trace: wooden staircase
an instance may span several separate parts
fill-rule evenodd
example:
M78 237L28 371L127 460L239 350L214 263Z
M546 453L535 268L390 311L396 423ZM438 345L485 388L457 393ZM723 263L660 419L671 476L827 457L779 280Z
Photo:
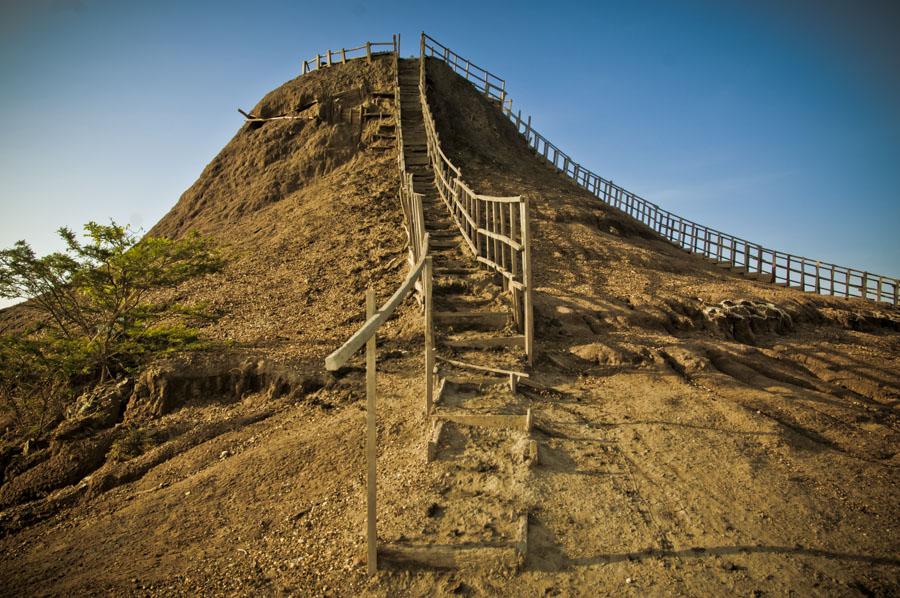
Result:
M522 372L524 337L516 332L511 305L495 274L480 268L436 190L427 144L419 92L419 61L399 60L399 76L404 156L407 171L411 173L415 192L423 194L423 211L434 266L433 295L438 388L428 423L423 485L430 504L423 524L422 513L398 514L394 520L405 531L378 544L379 562L404 567L453 568L461 567L516 568L522 565L527 550L528 518L523 499L530 466L537 462L537 443L531 439L532 415L528 401L519 391L517 383L528 375Z
M519 350L505 357L506 366L517 366L517 356L524 345L524 336L514 331L512 310L507 295L491 272L481 269L465 245L463 238L438 195L427 147L418 87L418 61L401 59L399 72L404 154L407 170L413 174L414 191L424 194L423 205L426 229L430 235L430 252L433 257L435 279L434 284L436 339L437 348L460 350L500 349L506 347Z

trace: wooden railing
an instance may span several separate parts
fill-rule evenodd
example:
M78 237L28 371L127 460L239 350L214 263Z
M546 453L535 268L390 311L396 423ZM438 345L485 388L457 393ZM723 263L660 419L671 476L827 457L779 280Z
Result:
M391 42L366 42L362 45L354 48L342 48L338 50L326 50L324 54L318 54L313 58L302 62L301 74L305 75L309 72L324 67L329 67L335 64L342 64L351 60L364 58L370 61L374 55L388 53L399 54L399 35L394 35ZM389 47L389 50L378 51L377 48Z
M478 88L485 95L502 103L506 101L506 82L502 79L454 52L423 32L421 53L426 56L438 57L446 63L452 69Z
M423 34L424 45L430 55L442 60L456 72L462 74L487 97L496 101L498 106L538 156L542 156L556 169L609 205L644 223L672 243L692 253L700 254L720 265L739 271L763 281L815 293L849 298L854 297L897 305L900 298L900 280L894 278L778 251L697 223L673 213L623 188L583 167L533 128L531 116L523 117L520 109L513 113L511 100L506 93L505 81L493 75ZM468 76L469 71L475 73L474 79Z
M424 33L421 38L419 92L422 107L428 154L433 168L437 191L459 229L468 247L479 262L499 273L502 277L503 288L511 293L516 322L524 333L525 347L529 365L534 363L533 281L528 198L523 196L499 197L477 194L463 180L461 171L444 153L428 101L424 67L428 38Z

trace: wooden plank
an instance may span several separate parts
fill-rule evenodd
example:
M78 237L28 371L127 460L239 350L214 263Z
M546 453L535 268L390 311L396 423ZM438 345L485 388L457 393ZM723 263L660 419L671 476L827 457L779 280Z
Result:
M450 421L457 424L476 427L502 429L518 430L528 432L529 419L527 414L519 415L495 414L482 414L467 412L441 413L435 412L432 417L438 420Z
M505 369L466 363L461 361L451 359L436 355L437 360L457 367L506 375L514 375L518 378L530 378L528 373Z
M519 550L519 544L507 544L493 546L485 545L464 545L460 546L431 544L396 544L384 545L379 549L379 553L384 561L403 568L414 567L422 567L435 569L488 568L497 570L518 568L524 557Z
M484 235L489 238L503 243L517 251L521 251L523 248L522 244L515 241L506 235L494 232L484 228L479 228L477 232Z
M484 257L476 256L476 261L484 264L498 272L503 276L507 278L509 285L516 289L523 290L526 288L523 282L515 280L511 272L504 270L497 264Z
M505 347L525 347L526 344L524 335L516 335L512 336L484 337L473 337L462 339L450 339L444 340L441 344L446 347L455 348L487 349Z
M434 312L434 318L439 321L443 322L465 320L472 320L489 321L501 325L505 324L510 318L510 313L501 311L497 312L472 310L463 310L459 311L442 311Z
M531 254L529 203L526 195L520 205L522 244L524 248L523 265L524 302L525 335L525 349L528 359L528 365L532 367L534 359L534 331L533 308L533 284Z

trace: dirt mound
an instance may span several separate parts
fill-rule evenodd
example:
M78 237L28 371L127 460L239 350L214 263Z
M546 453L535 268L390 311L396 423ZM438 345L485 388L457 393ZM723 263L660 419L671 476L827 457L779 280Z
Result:
M518 398L533 411L538 462L513 480L502 475L523 452L514 438L497 440L471 475L489 484L513 482L527 498L528 550L521 570L440 571L387 569L369 579L364 566L365 479L363 378L358 362L335 377L322 372L321 361L362 322L362 291L371 282L383 301L407 270L394 154L377 151L374 135L393 117L370 121L355 142L351 125L324 111L318 121L274 121L243 128L153 232L174 236L196 227L216 237L230 262L224 271L177 289L179 298L205 302L221 316L205 329L228 356L159 365L136 379L126 401L94 400L82 418L122 417L113 428L72 423L65 437L89 439L83 450L105 454L88 478L59 467L66 446L47 443L0 453L9 481L1 489L7 503L36 498L2 512L0 523L10 534L0 540L0 593L427 595L436 593L497 595L672 594L896 594L900 589L899 544L900 346L897 309L806 294L742 278L680 250L564 179L530 151L493 105L439 62L428 61L429 92L445 149L478 193L527 195L531 199L535 248L537 360ZM379 534L383 540L411 527L442 529L469 516L487 535L510 522L467 511L466 486L428 494L422 483L440 469L425 467L421 313L410 301L379 332ZM353 89L392 90L389 63L361 61L308 74L269 94L252 112L265 116L313 111L312 100L382 107L380 96L361 99ZM17 481L42 467L56 477L38 492ZM450 429L448 451L471 445L478 432Z
M293 79L267 94L249 113L259 117L293 116L297 119L246 123L204 170L198 179L182 196L174 207L148 234L155 236L179 236L192 229L217 235L228 235L228 229L245 216L252 218L260 209L277 202L285 201L317 179L351 160L364 146L365 140L360 138L359 123L349 123L345 113L363 107L368 110L391 109L372 92L390 90L393 84L391 62L381 57L370 65L359 61ZM329 110L336 100L341 104L338 110ZM251 234L251 238L258 239L264 235Z

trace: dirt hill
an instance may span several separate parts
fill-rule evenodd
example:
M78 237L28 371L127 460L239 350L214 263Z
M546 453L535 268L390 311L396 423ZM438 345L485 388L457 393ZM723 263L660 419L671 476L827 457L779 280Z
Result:
M742 279L679 250L548 169L487 100L438 61L428 63L429 93L445 150L479 193L530 197L535 245L537 360L525 393L534 412L541 462L515 483L528 490L528 556L520 570L443 571L388 569L369 579L364 567L364 392L358 366L334 376L323 371L323 358L360 325L364 288L371 282L383 302L406 274L406 239L396 193L399 184L395 151L380 149L392 124L392 61L381 57L371 65L358 61L310 73L271 92L250 112L256 116L301 115L312 118L246 123L151 234L177 236L196 229L214 237L229 261L226 270L177 289L184 300L206 302L222 316L205 331L226 348L158 364L108 398L115 421L73 423L24 451L3 452L0 589L3 595L88 593L181 594L417 595L788 594L891 595L900 591L900 455L900 333L899 311L856 300L829 299ZM405 521L434 518L435 507L425 492L421 313L410 299L379 336L379 511L383 537L405 533ZM343 115L359 106L374 115L362 129ZM122 461L112 449L138 437L136 454Z

